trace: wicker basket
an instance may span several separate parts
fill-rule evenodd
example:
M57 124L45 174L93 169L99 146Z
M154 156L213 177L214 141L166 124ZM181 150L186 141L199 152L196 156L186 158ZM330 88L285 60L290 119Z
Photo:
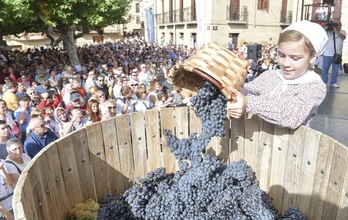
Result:
M233 87L239 91L244 84L247 72L248 61L237 56L227 49L221 47L215 42L208 43L208 45L186 60L184 64L176 65L172 68L168 77L168 81L172 84L174 89L180 91L180 94L184 97L195 95L203 81L206 80L210 82L220 90L224 96L233 101L234 98L228 88L229 87Z

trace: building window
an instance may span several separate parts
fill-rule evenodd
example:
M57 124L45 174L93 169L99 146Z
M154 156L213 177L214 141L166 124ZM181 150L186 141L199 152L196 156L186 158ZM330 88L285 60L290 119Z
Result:
M136 24L140 24L140 16L136 16Z
M269 0L258 0L258 5L257 9L260 10L264 10L268 11L269 9Z
M136 13L140 13L140 4L138 3L137 2L135 6L136 8Z

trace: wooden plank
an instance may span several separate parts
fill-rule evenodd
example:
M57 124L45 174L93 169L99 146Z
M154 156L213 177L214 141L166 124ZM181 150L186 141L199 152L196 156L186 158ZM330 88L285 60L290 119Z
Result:
M226 118L225 123L225 128L226 134L225 132L225 137L221 137L217 146L216 151L218 157L222 162L227 163L229 162L230 154L230 149L231 131L231 120L227 120Z
M230 162L237 161L238 161L244 158L244 151L245 123L245 115L238 119L231 119L231 136L230 141L231 139L230 150L231 154L230 155Z
M348 164L346 161L345 172L346 173L342 173L343 177L342 179L343 183L341 192L340 199L338 205L338 210L336 219L339 220L344 220L348 219ZM344 154L347 155L347 151L348 151L347 146L345 146L342 144L338 144L342 150L346 151Z
M260 188L264 190L267 194L269 192L270 182L271 171L272 157L273 142L275 125L267 122L266 121L262 121L260 126L260 134L258 148L257 147L258 153L258 158L259 164L256 170L254 170L257 178L259 180L259 184Z
M189 134L197 133L195 134L200 135L202 130L202 125L201 121L195 112L195 111L190 108L189 111Z
M31 182L29 178L30 178L27 172L26 171L21 173L21 175L17 184L14 191L13 202L13 206L15 217L15 219L21 220L34 219L34 220L38 219L38 216L35 204L36 204L36 199L34 196L31 186ZM26 167L31 167L33 163L29 163Z
M320 143L320 139L321 133L311 129L307 128L305 130L305 137L303 147L303 154L302 167L300 175L299 189L298 196L298 208L304 213L309 213L311 202L313 196L313 188L315 177L316 168L318 152Z
M340 144L336 142L334 148L333 158L332 162L331 171L329 179L328 189L325 200L324 206L323 219L333 219L337 216L340 199L343 190L344 180L344 176L346 172L346 169L348 161L348 153L347 149Z
M247 163L248 165L252 167L253 170L258 170L258 154L257 156L258 150L259 141L260 127L260 118L255 115L247 114L247 118L245 122L245 126L244 147L244 159Z
M39 217L41 216L39 212L39 199L37 194L34 189L32 177L31 177L33 172L30 172L30 175L28 172L28 176L25 182L24 186L26 190L23 190L23 195L22 195L25 199L26 203L26 207L25 211L27 219L39 220L40 219Z
M31 168L28 172L29 177L26 181L28 180L31 193L30 193L33 198L33 204L35 212L35 218L40 219L57 219L57 210L49 204L52 204L52 201L49 195L46 191L48 187L48 182L46 174L49 172L45 153L40 152L36 158L39 157L41 158L34 161L36 162L32 164ZM28 193L25 197L28 198Z
M132 142L133 151L134 163L134 172L135 178L144 178L147 174L147 160L146 143L145 122L145 116L144 112L138 112L130 114L130 115Z
M185 107L179 107L175 108L175 122L176 136L180 139L187 138L189 134L189 126L188 109Z
M107 163L106 169L108 181L109 189L109 194L115 196L121 195L126 189L123 183L128 179L122 174L121 170L120 157L119 153L117 136L116 131L116 122L115 118L111 118L102 122L102 131L104 143L105 151L106 165Z
M286 167L287 156L289 147L288 145L289 137L289 129L280 127L279 126L275 126L273 143L272 156L271 172L270 183L269 193L268 194L272 201L276 209L280 211L282 210L282 205L283 197L286 192L285 192L283 187L285 174L287 174Z
M68 207L72 207L76 203L82 202L89 198L97 199L94 190L94 180L92 175L91 164L89 155L87 138L85 129L81 129L74 132L57 142L58 153L61 164L62 174L65 186L65 191L69 198L67 202Z
M146 111L145 115L146 131L147 148L148 156L147 163L148 169L147 171L149 172L163 166L162 164L161 157L161 136L160 129L159 112L156 110L149 110L151 111Z
M333 158L333 152L335 140L327 136L322 134L320 137L320 139L317 157L317 161L315 170L315 174L311 201L310 205L310 209L307 215L309 219L323 219L322 217L324 208L324 204L327 193L329 178L331 170L331 166Z
M162 148L163 156L162 154L163 162L163 167L167 168L166 169L166 172L170 173L176 171L176 162L174 154L171 153L166 140L166 136L163 132L164 129L172 130L175 135L174 125L175 127L174 117L175 113L173 108L161 108L161 118L162 138Z
M32 202L27 200L25 197L24 191L26 190L31 191L24 187L30 182L29 181L27 182L26 180L28 176L28 173L24 170L21 174L16 186L14 190L13 199L12 203L14 212L14 218L17 220L24 220L29 219L31 209L29 207ZM29 202L29 204L26 203Z
M44 151L45 155L47 167L49 171L45 174L48 176L49 185L48 183L47 193L49 193L52 198L52 202L48 205L55 207L57 211L56 215L58 219L67 219L67 214L70 208L67 194L65 186L61 167L61 163L59 155L58 149L58 145L55 143Z
M94 123L93 126L86 126L86 130L88 142L89 153L91 162L91 169L93 172L94 182L96 195L97 197L97 201L100 201L105 195L109 193L109 189L106 168L106 160L104 147L103 134L101 123Z
M283 184L286 193L284 193L282 207L282 213L284 213L291 207L297 207L299 188L299 184L301 172L303 156L303 146L305 138L306 129L303 127L299 127L298 129L290 131L289 146L286 163L286 173Z
M128 115L124 115L116 117L116 130L118 142L118 146L120 158L121 172L126 178L125 177L125 182L123 183L124 187L128 189L132 184L128 181L130 180L134 180L134 162L131 139L129 117Z
M177 107L173 110L175 110L174 114L175 122L174 120L175 132L176 136L180 139L184 139L188 138L189 134L189 113L188 108L184 107ZM179 168L178 161L175 159L175 165L177 171ZM172 152L173 157L175 158L175 155Z

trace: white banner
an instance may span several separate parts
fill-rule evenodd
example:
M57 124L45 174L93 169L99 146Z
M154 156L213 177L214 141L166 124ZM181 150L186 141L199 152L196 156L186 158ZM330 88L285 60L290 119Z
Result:
M197 38L196 40L198 48L199 48L205 45L205 0L195 0L196 6L196 10L197 28Z

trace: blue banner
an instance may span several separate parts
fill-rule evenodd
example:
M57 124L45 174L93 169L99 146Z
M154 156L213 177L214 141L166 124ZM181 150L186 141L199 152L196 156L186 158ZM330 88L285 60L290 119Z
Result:
M147 11L146 9L146 25L148 42L153 42L155 39L154 22L154 18L153 11L152 9L148 9Z

